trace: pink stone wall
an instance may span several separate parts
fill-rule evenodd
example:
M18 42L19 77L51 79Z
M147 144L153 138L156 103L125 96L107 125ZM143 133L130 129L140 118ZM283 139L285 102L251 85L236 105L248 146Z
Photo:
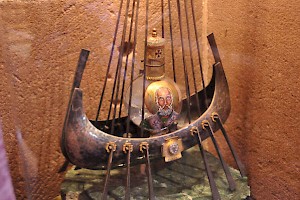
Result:
M59 187L64 175L56 173L64 160L59 147L59 141L73 77L80 49L85 48L91 50L88 66L83 78L82 86L85 90L85 106L88 117L94 117L99 94L107 63L115 24L119 1L74 0L54 1L25 1L19 0L7 1L0 1L0 113L3 124L4 139L17 198L51 199L59 194ZM226 126L232 140L248 172L252 195L255 199L296 199L299 194L299 114L299 57L299 2L295 0L271 1L213 1L207 1L207 34L214 31L231 91L232 110ZM223 140L221 145L227 161L234 166L230 153ZM154 25L157 14L154 9L151 14ZM202 13L202 2L197 2L197 10ZM22 137L16 137L17 130L21 131ZM209 141L206 148L214 151ZM151 3L152 9L158 1ZM221 142L221 134L217 134ZM143 20L143 11L140 18ZM206 66L208 72L211 68Z

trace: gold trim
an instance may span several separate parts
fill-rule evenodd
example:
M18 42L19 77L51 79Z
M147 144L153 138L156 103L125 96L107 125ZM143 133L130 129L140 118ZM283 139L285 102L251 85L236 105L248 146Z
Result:
M198 127L194 126L190 129L191 135L195 136L194 135L195 133L196 135L199 131Z
M140 151L143 152L145 151L143 150L149 149L149 144L146 142L142 142L140 145Z
M220 118L218 113L214 112L211 114L212 121L215 122L216 122L216 119L219 118Z
M199 127L194 126L190 129L191 135L195 136L196 133L197 135L196 136L197 140L200 140L200 144L202 142L201 135L200 137L200 132L198 128Z
M112 142L110 142L106 144L106 148L105 148L108 153L110 153L112 151L116 151L117 146L116 143Z
M130 143L125 143L123 146L123 151L124 153L128 153L128 151L131 152L133 151L133 145Z
M155 77L147 76L146 77L147 80L160 80L164 78L165 76L165 74L160 76Z
M206 127L209 126L209 121L208 120L204 120L200 123L202 124L202 129L205 130L206 130Z

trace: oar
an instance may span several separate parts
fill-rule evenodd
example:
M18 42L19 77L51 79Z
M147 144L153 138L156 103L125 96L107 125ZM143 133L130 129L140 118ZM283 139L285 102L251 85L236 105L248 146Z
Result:
M220 149L214 136L213 130L212 130L211 126L207 120L204 120L202 123L202 128L208 132L211 138L218 155L220 159L221 163L222 166L226 176L228 182L229 188L232 191L234 191L236 187L235 183L231 174L228 166L224 160L222 155L220 151Z
M116 148L116 144L112 142L107 145L106 150L109 154L109 158L108 160L107 167L106 176L104 184L104 189L102 195L102 200L107 200L108 188L108 184L110 177L110 172L112 164L113 156L114 151L115 153Z
M130 143L125 143L123 147L123 151L126 155L127 153L127 170L126 181L125 196L125 200L130 200L130 171L131 157L131 153L133 150L133 145Z
M151 167L149 155L149 144L146 142L144 142L140 144L140 150L144 155L146 159L147 163L146 161L147 169L148 185L149 200L153 200L155 199L154 195L153 184L153 180L151 171Z
M193 127L191 130L191 133L196 135L199 148L204 164L205 168L208 178L211 190L212 195L212 199L215 200L219 200L221 199L220 195L218 191L218 189L214 180L214 178L210 168L208 164L208 162L205 153L202 143L202 141L199 130L197 127Z
M233 145L231 143L226 131L220 118L218 114L217 113L213 113L212 118L213 121L218 123L218 124L229 147L233 156L238 167L241 175L243 177L247 176L246 175L245 168L238 156L235 150L234 149Z

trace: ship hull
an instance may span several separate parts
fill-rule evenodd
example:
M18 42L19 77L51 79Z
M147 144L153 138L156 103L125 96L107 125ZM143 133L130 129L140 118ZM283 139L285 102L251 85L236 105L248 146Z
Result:
M144 162L143 155L140 149L140 144L146 142L149 146L149 155L150 159L162 158L162 147L167 140L171 138L176 138L182 141L183 150L186 150L192 147L198 143L198 138L190 132L196 127L200 131L201 139L204 140L209 137L209 133L202 127L202 122L205 121L209 123L214 132L218 130L219 128L217 124L213 119L212 115L217 113L222 122L225 122L229 115L231 106L230 105L229 88L223 68L221 64L219 63L214 65L213 74L213 79L214 90L211 101L209 106L203 114L191 123L180 129L164 135L146 138L127 138L115 136L102 131L94 126L92 122L88 119L84 111L82 97L83 93L81 89L75 88L72 96L70 108L67 115L65 126L63 130L62 145L63 152L68 161L77 166L82 168L97 169L105 169L106 167L109 155L106 148L108 144L112 142L116 145L116 149L113 155L112 167L124 166L126 162L126 154L123 150L123 146L129 143L133 145L133 150L131 153L131 164Z

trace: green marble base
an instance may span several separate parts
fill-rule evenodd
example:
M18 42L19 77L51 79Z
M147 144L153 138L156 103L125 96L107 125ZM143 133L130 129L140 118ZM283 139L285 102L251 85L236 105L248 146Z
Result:
M183 153L183 158L169 163L165 163L161 160L152 163L152 167L154 190L156 199L161 200L177 199L188 200L211 200L211 191L200 153L196 147ZM106 171L100 170L89 170L85 169L75 170L72 168L67 173L61 187L62 195L63 199L72 200L70 199L91 200L101 199ZM222 199L226 200L229 199L238 200L247 198L250 194L250 189L247 183L247 178L242 178L237 170L230 168L232 174L237 186L234 192L229 191L227 181L219 160L209 153L207 153L207 157ZM145 174L145 165L139 165L131 168L131 200L148 199L148 192L147 177ZM125 192L126 168L111 170L111 178L109 184L109 199L123 199Z

